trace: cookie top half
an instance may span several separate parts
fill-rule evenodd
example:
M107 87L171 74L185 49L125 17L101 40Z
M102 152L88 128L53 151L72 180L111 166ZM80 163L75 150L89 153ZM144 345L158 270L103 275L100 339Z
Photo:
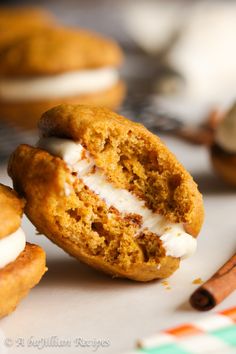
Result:
M23 28L29 27L33 28L40 27L43 25L51 23L53 20L52 14L45 10L41 8L33 7L0 7L0 33L9 30L13 30L11 29L16 28L25 27Z
M0 7L0 51L18 41L26 36L32 35L33 32L41 30L41 29L50 27L54 25L55 21L52 15L47 11L40 8L30 7Z
M70 71L99 68L101 67L118 66L122 60L122 52L118 45L113 41L88 31L69 28L56 27L41 30L34 33L30 36L19 41L10 46L0 53L0 75L10 77L20 77L41 76L58 74Z
M80 143L93 157L97 166L103 171L109 180L117 187L129 190L145 201L150 209L165 216L173 222L180 222L186 224L186 231L193 235L198 235L202 224L204 215L202 197L192 177L158 137L150 132L142 125L131 121L105 108L66 104L58 106L44 113L39 123L41 134L45 137L52 136L71 139Z
M14 232L19 228L21 224L21 220L23 212L24 204L25 204L24 200L19 198L16 192L11 189L11 188L4 185L0 184L0 239L4 238Z

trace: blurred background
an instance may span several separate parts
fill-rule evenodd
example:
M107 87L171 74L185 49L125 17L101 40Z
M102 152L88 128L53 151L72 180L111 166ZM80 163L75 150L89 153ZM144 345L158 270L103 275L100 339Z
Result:
M121 74L127 85L127 96L120 109L121 113L141 122L155 132L173 134L179 136L179 131L184 128L194 129L205 124L206 119L212 111L223 111L228 108L235 99L236 75L235 63L236 59L236 3L232 1L185 1L97 0L73 0L61 1L46 0L44 1L1 1L1 6L40 6L52 12L62 24L90 29L113 38L118 41L125 53L125 61L121 69ZM2 137L0 150L4 156L5 150L9 150L6 125L1 124ZM22 131L18 129L14 140L22 140ZM30 140L29 132L23 138Z

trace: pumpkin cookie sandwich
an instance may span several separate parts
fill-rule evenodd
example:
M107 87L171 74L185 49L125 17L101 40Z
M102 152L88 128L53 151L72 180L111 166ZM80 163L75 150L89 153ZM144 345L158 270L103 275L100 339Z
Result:
M16 307L22 298L26 296L30 289L38 283L46 270L45 263L45 253L40 247L26 242L24 233L20 226L24 205L24 201L18 197L16 193L8 187L0 184L0 254L0 318L12 312Z
M19 41L0 54L0 117L14 121L19 125L31 128L35 127L40 116L44 111L60 103L79 103L104 106L114 108L118 107L124 97L124 84L120 81L117 68L122 60L122 54L118 45L114 42L87 31L64 28L55 28L41 31Z
M179 266L180 260L189 256L196 250L196 239L203 221L203 207L202 198L192 178L174 156L160 140L141 125L135 123L104 108L75 105L60 105L43 114L39 124L42 136L36 147L20 145L9 159L9 173L18 192L27 199L25 212L38 230L71 255L86 263L111 275L144 281L170 276Z
M33 31L34 32L53 25L54 20L51 14L45 10L36 7L0 7L0 50L1 50L15 42L19 40L20 38L31 35Z

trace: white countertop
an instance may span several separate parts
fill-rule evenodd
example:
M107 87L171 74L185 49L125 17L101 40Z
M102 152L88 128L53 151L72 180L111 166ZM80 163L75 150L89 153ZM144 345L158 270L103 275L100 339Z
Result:
M106 340L111 344L107 347L99 348L96 352L111 354L118 354L133 348L137 339L150 335L159 330L205 316L205 313L199 313L189 307L188 300L190 295L197 286L192 284L193 280L200 277L205 280L236 251L236 220L235 216L236 202L236 193L223 185L211 171L207 153L204 148L193 147L172 139L165 139L167 143L184 165L193 175L198 183L204 196L206 215L205 223L199 238L198 248L197 252L191 259L183 261L181 267L169 280L171 289L167 290L159 281L144 284L125 280L113 279L81 264L66 254L42 236L35 236L35 229L25 217L23 224L29 241L37 243L43 246L47 253L47 263L49 270L38 286L31 291L28 297L23 300L15 312L0 321L1 335L7 337L9 345L7 353L28 354L40 353L37 347L37 341L55 336L53 346L42 348L41 353L94 353L94 347L76 347L76 337L85 340ZM234 293L214 310L221 310L236 304L236 293ZM0 168L0 183L11 184L4 168ZM64 348L55 346L57 341L69 340Z

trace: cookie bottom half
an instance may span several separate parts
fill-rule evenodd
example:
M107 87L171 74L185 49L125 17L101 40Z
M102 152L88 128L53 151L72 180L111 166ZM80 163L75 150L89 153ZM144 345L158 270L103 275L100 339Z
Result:
M18 257L15 261L9 264L0 270L0 318L9 314L15 310L21 299L25 297L30 290L32 288L39 282L46 270L46 264L45 266L46 258L45 253L42 248L38 246L33 244L27 243L25 249Z
M126 90L125 85L122 81L120 81L111 88L104 91L98 92L92 94L88 94L58 99L54 99L46 101L41 101L37 102L35 101L13 102L7 102L0 99L0 119L14 124L20 127L27 129L32 129L36 128L39 119L43 112L47 111L49 109L62 103L81 104L86 104L94 106L104 106L110 108L114 110L118 108L121 104L124 98Z

